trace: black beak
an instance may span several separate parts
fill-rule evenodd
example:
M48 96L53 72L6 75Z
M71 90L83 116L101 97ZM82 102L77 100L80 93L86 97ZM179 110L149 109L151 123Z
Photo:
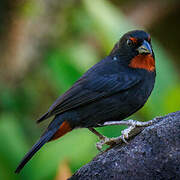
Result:
M137 49L140 55L141 54L152 54L153 53L152 50L151 45L145 40L144 40L141 46L138 48Z

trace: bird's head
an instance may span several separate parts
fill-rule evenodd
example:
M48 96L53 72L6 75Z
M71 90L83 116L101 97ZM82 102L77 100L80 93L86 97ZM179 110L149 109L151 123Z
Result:
M119 60L123 63L128 64L129 67L131 68L135 68L144 69L148 71L155 71L155 59L154 54L151 43L151 38L149 34L141 30L134 30L136 31L131 31L123 35L119 41L120 42L117 42L110 54L114 58Z

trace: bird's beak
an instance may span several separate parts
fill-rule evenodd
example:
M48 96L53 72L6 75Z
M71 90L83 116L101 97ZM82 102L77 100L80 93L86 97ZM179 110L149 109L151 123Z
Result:
M152 54L152 49L150 44L145 40L144 40L141 46L138 48L137 49L140 55L141 54Z

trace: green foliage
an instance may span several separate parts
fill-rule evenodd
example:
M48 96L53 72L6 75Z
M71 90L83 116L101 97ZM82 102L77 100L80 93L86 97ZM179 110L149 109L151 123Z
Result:
M42 130L36 127L35 120L43 113L44 113L57 97L67 90L85 71L103 57L109 53L113 45L120 37L123 33L138 27L134 27L122 14L121 12L108 1L102 0L84 0L82 4L73 9L70 7L63 11L65 20L71 20L66 22L61 33L57 30L57 39L62 43L55 41L52 47L48 47L46 51L43 55L43 60L34 65L24 76L24 79L15 87L6 87L2 80L0 84L1 95L0 108L1 113L0 118L0 179L12 180L13 179L30 179L32 180L51 179L55 178L59 165L64 159L68 160L72 173L89 161L96 155L97 151L94 145L97 139L94 135L87 130L76 130L68 134L57 141L47 143L27 165L19 176L12 173L21 159L40 135ZM173 111L179 110L180 106L179 99L180 86L178 83L178 77L170 57L166 54L164 49L152 37L154 49L156 55L157 75L157 79L154 92L146 105L134 118L143 120L147 120L159 115L163 115ZM118 136L123 127L103 127L98 130L108 136ZM32 13L28 8L28 4L25 5L23 12L28 15ZM30 8L34 9L34 2L29 4ZM48 123L44 122L43 126Z

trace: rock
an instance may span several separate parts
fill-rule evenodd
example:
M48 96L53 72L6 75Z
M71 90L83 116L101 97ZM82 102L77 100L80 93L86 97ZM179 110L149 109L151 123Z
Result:
M109 150L98 155L90 162L86 165L79 169L69 180L121 180L173 180L180 180L180 111L177 111L166 116L153 119L154 124L146 128L139 134L132 139L129 144L117 145Z

